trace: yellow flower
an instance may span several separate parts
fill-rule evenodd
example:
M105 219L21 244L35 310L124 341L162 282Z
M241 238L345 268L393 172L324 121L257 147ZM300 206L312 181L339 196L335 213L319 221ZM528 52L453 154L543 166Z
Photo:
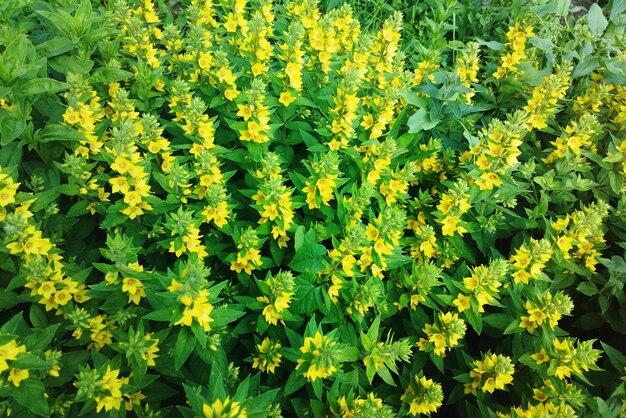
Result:
M138 305L140 302L141 298L146 296L146 295L143 289L143 283L137 279L131 278L124 278L122 282L123 283L122 287L122 291L129 294L128 301L134 303Z
M258 357L253 358L253 368L256 368L264 372L274 373L276 368L280 365L282 356L279 351L282 345L278 342L273 342L267 337L265 337L261 344L257 344Z
M431 379L424 377L415 376L414 380L412 380L404 393L401 397L401 401L409 404L409 411L412 415L425 414L430 414L437 411L438 408L442 405L443 397L443 393L441 385L435 382Z
M470 298L467 296L463 294L459 294L455 300L452 302L456 305L459 312L463 312L465 310L470 308Z
M571 372L573 370L569 367L565 365L559 365L554 372L556 377L562 380L566 377L571 377Z
M310 381L316 381L318 378L323 379L330 377L337 369L332 355L335 342L328 337L322 335L319 331L312 337L306 337L300 350L303 355L297 360L296 371L302 366L307 366L303 376Z
M205 52L201 52L198 57L198 63L199 67L203 70L208 71L210 70L213 63L213 59L212 54L209 50Z
M73 125L79 123L81 119L80 112L79 110L75 109L72 107L68 107L64 113L63 117L65 122L71 125Z
M280 93L279 102L284 105L283 106L287 107L297 99L288 91L284 91Z
M131 167L132 163L126 159L127 158L121 156L117 156L114 161L115 162L110 165L111 169L116 171L121 174L123 174L127 172Z
M543 348L539 351L539 352L532 355L530 357L539 365L549 360L549 358L547 354Z
M467 230L463 227L458 225L460 219L455 216L448 216L441 220L437 220L438 223L442 224L442 234L445 236L454 236L457 232L462 236Z
M534 322L535 322L539 325L542 325L543 323L547 318L547 314L540 309L538 308L533 308L528 310L529 315L528 320ZM527 306L528 308L528 303Z
M500 177L497 173L493 172L484 172L476 182L480 189L481 190L491 190L495 187L499 187L502 183Z
M492 393L495 391L496 387L496 382L495 378L491 377L490 377L485 380L485 381L482 388L483 392L487 392Z
M121 389L123 384L128 380L124 378L118 378L119 370L113 369L112 371L109 365L104 375L100 380L101 387L109 394L102 396L96 396L95 399L97 404L96 411L99 412L103 409L107 412L113 409L120 410L123 398Z
M219 398L210 405L203 403L202 410L204 418L247 418L247 411L239 402L233 401L228 396L223 402Z
M28 370L22 370L14 368L10 370L7 380L12 383L15 387L19 387L21 382L29 377L29 373Z

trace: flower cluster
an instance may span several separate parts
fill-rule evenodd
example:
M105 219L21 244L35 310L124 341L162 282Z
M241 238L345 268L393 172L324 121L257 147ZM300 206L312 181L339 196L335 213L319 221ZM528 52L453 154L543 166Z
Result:
M202 404L202 411L204 418L247 418L247 410L239 402L231 400L230 397L226 397L223 401L220 399L215 400L211 405L207 404Z
M330 201L334 199L334 188L338 185L337 181L341 173L339 169L339 155L332 151L324 154L319 161L314 161L307 167L311 175L310 179L306 181L305 186L302 190L306 195L306 201L310 209L319 208L323 205L328 207Z
M521 28L518 21L514 26L509 26L506 36L507 40L506 45L509 52L501 57L501 62L496 71L492 74L494 78L499 79L509 74L516 74L519 66L527 57L526 50L526 43L534 34L532 26L526 26L525 28Z
M19 387L22 381L29 377L29 371L22 367L10 367L10 364L17 360L21 353L26 353L26 347L15 340L10 340L1 344L0 346L0 374L2 374L8 370L7 380L15 387Z
M280 366L282 356L280 353L281 344L279 342L275 342L266 337L261 343L257 345L258 356L253 359L253 368L256 368L263 372L275 373L276 368Z
M391 407L383 403L382 399L378 398L373 393L369 393L366 398L357 397L353 399L348 399L343 395L337 402L337 408L332 408L333 416L340 417L352 416L353 417L370 417L374 416L382 418L391 418L396 416Z
M260 244L258 236L255 230L249 227L243 231L239 237L239 242L237 246L238 251L235 258L231 263L231 269L239 274L242 270L247 274L251 274L253 270L259 268L262 264L259 248Z
M555 329L560 319L564 316L572 315L573 305L571 298L559 291L554 295L548 292L547 293L538 295L534 301L528 300L525 304L525 308L527 312L527 316L521 316L520 327L525 329L532 334L537 327L542 327L544 323L548 325L552 331Z
M562 339L554 338L551 344L531 356L538 366L544 363L548 366L547 371L547 376L554 376L561 380L572 377L572 374L581 376L583 372L592 369L597 369L596 363L600 356L600 351L592 347L594 340L582 341L578 341L574 346L574 341L570 338L564 338Z
M595 271L600 253L599 248L602 248L605 242L603 226L603 220L608 214L608 206L603 200L584 207L583 209L575 212L553 222L552 226L555 231L555 243L561 251L565 259L573 258L584 262L584 266L591 271Z
M513 376L515 368L510 357L499 354L488 354L483 356L483 360L475 360L473 363L474 367L470 372L471 382L465 384L465 393L471 393L476 395L478 387L484 392L492 393L496 390L504 390L505 386L513 382Z
M626 205L626 89L624 85L624 10L593 5L586 16L567 2L534 7L475 5L469 0L452 1L445 5L397 0L405 9L397 12L379 1L261 0L66 0L53 2L2 2L5 35L0 38L0 310L5 317L0 327L0 414L20 417L97 415L150 417L175 413L187 417L307 416L384 417L415 415L588 416L593 408L617 414L623 402L624 349L615 343L626 331L622 316ZM580 338L592 333L604 339L587 341Z
M325 379L330 377L336 372L339 365L339 361L335 358L339 347L336 341L329 337L324 335L318 330L313 337L305 337L302 347L300 347L301 356L297 361L296 370L303 370L303 376L308 380L313 382L317 379Z
M259 224L262 225L268 223L273 226L271 230L273 238L277 241L279 248L286 248L290 239L287 233L291 228L294 222L293 200L292 197L293 190L285 185L286 180L282 174L281 161L279 156L269 152L262 161L262 168L256 171L254 175L258 178L259 184L256 194L251 198L255 202L254 206L260 214Z
M262 313L268 324L275 325L280 321L284 324L283 317L283 313L288 311L294 292L294 275L289 271L281 271L274 276L270 276L264 281L259 281L258 284L264 296L257 297L258 301L264 304Z
M537 240L531 238L528 244L523 245L516 250L515 254L511 256L509 260L513 268L513 272L511 275L515 284L521 283L528 284L530 279L538 279L547 263L551 259L553 251L551 243L547 239Z
M421 351L432 352L436 355L442 357L446 357L446 352L457 346L465 334L466 328L465 322L458 317L458 313L439 313L433 324L426 324L422 331L425 333L427 338L421 338L417 344Z
M463 278L463 283L470 295L466 295L461 292L453 302L457 307L460 313L470 308L474 302L477 303L478 312L484 312L484 306L493 303L497 300L500 289L503 285L509 265L505 260L499 259L493 261L487 266L478 266L473 268L471 276Z
M400 399L408 405L410 415L429 414L437 411L442 404L443 400L443 392L440 384L423 376L416 376L410 381L409 385Z
M530 131L536 129L540 130L546 128L548 119L557 111L558 102L564 97L566 92L570 86L570 79L571 65L567 64L562 66L557 66L554 73L544 79L541 84L532 90L532 97L528 100L527 104L524 108L528 115L525 124L527 130Z

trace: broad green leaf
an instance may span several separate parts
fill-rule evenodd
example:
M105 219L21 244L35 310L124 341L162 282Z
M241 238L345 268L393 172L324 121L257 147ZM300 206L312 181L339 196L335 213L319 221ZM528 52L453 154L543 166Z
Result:
M15 117L10 113L4 109L0 109L0 146L4 147L12 142L21 135L24 131L26 127L24 121L20 120Z
M593 35L601 36L604 31L608 26L608 22L606 18L603 13L602 8L595 2L590 8L587 16L587 20L588 26Z
M36 79L33 79L26 82L21 86L19 90L21 95L38 95L44 93L56 93L68 89L69 85L66 83L62 82L49 78L40 78Z
M44 143L56 142L61 141L83 141L87 139L74 129L67 126L56 124L47 124L38 134L39 142Z
M598 61L595 57L588 56L576 66L572 74L572 78L578 78L587 75L600 66Z
M559 16L564 17L568 15L571 5L571 0L556 0L556 11L555 11L558 17Z
M27 37L23 34L12 40L6 47L5 51L0 57L0 59L8 72L11 76L11 78L16 78L15 74L26 62L26 56L29 42ZM10 80L4 80L8 82Z
M608 358L611 363L618 371L622 372L626 366L626 357L623 353L609 345L601 341L601 345Z
M117 68L100 68L94 72L90 78L91 83L107 83L120 81L132 78L133 74L130 72Z
M45 395L45 387L41 381L30 378L20 383L22 384L11 393L15 401L27 408L36 415L41 416L49 416L49 407Z
M430 130L434 128L439 122L439 120L431 120L429 113L425 108L421 108L407 120L407 125L409 128L409 133L413 133L418 132L422 130Z
M67 52L72 50L75 46L74 42L67 38L58 36L53 38L39 44L36 47L39 56L49 58L60 55Z
M577 290L582 293L588 296L592 296L598 293L598 291L597 287L594 283L587 281L581 283L577 286Z
M300 374L295 371L293 371L288 378L285 384L284 389L284 395L286 396L297 391L299 389L305 385L306 381L304 377Z
M77 32L76 23L75 19L71 15L59 8L55 12L40 10L34 12L38 14L48 20L57 31L62 34L71 39L75 39L79 35Z
M315 231L311 228L304 234L304 227L300 226L296 232L295 237L295 249L296 253L289 266L291 268L297 272L309 272L314 273L318 272L324 268L324 256L326 253L326 248L322 245L317 243L316 238Z
M611 19L612 18L626 11L626 0L613 0L610 15Z
M195 337L193 333L186 328L181 328L178 334L175 346L174 353L174 366L176 370L180 369L186 361L192 352L194 348L195 344Z
M534 46L543 51L547 51L552 49L554 48L554 44L553 43L550 39L538 37L539 36L534 36L530 38L530 43Z

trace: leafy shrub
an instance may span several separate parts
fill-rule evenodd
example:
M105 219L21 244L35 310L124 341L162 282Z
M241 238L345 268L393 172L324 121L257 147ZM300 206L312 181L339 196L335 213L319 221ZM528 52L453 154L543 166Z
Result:
M626 2L614 1L604 10L594 3L587 11L561 0L499 7L479 2L441 4L429 1L412 6L409 24L374 1L356 8L330 1L324 11L315 0L276 2L269 0L112 1L103 6L84 1L3 0L0 39L0 286L0 409L11 416L184 416L225 417L332 416L387 417L438 413L444 416L617 416L624 413L624 336L626 121L624 29ZM401 43L403 27L417 37ZM361 29L357 13L367 19L369 30Z

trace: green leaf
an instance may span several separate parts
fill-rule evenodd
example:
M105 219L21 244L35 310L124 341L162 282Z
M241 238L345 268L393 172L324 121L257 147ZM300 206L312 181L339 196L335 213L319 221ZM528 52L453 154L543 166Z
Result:
M26 62L26 55L29 41L25 34L20 34L7 45L5 50L0 59L8 72L12 77L10 78L15 78L16 69L19 70ZM8 82L9 80L4 80Z
M24 344L28 347L29 350L36 351L44 351L47 347L52 341L60 324L55 324L43 329L35 330L32 334L28 336L23 339Z
M555 47L554 46L553 42L549 39L536 36L532 36L530 39L530 43L534 46L543 51L547 51L552 49Z
M54 93L68 89L69 85L66 83L62 82L49 78L38 78L27 81L19 89L21 95L38 95L44 93Z
M100 229L109 229L121 224L129 218L127 216L119 212L112 212L108 213L103 221L100 225Z
M469 309L465 311L467 321L473 328L478 335L480 335L482 331L482 320L479 314L477 313L472 309Z
M61 9L57 9L56 12L37 10L35 12L49 21L56 30L71 39L75 39L78 34L76 31L76 22L74 18L69 14Z
M602 11L601 7L595 2L590 8L587 16L587 20L588 26L591 32L596 36L601 36L604 31L608 26L608 22Z
M443 358L442 358L439 356L432 353L430 355L431 360L433 363L441 373L445 373L444 364Z
M598 291L597 287L594 283L587 281L581 283L577 286L577 290L582 293L588 296L592 296L598 293Z
M314 229L309 230L305 233L305 228L301 225L297 230L295 236L295 244L294 244L296 252L294 257L289 265L290 268L297 272L308 272L315 273L321 271L324 267L323 257L326 253L326 248L322 245L317 243Z
M493 314L487 315L483 317L484 322L489 325L499 330L504 331L510 325L513 320L510 314L502 313L495 313Z
M74 217L78 217L84 215L88 213L88 209L87 209L91 203L92 202L90 202L86 200L80 200L69 209L66 214L66 217L70 218Z
M612 418L616 416L617 416L618 411L613 411L613 413L605 401L599 397L596 397L597 408L597 412L601 418Z
M388 369L388 368L383 365L384 366L380 366L376 372L383 380L386 383L391 386L395 386L396 385L391 374Z
M514 320L504 329L503 334L506 335L520 333L524 332L525 330L518 325L520 324L519 320Z
M406 88L402 88L399 93L402 98L409 104L418 107L425 107L427 102L424 98L420 97L414 92Z
M590 73L594 70L600 66L599 62L595 57L588 56L576 66L572 74L572 78L578 78L586 75Z
M485 41L481 39L476 39L479 44L479 45L486 46L490 49L496 50L500 50L504 49L504 44L500 42L494 41Z
M44 57L49 58L60 55L73 49L75 45L72 41L67 38L63 37L55 37L47 41L41 43L36 46L36 48L38 51L38 55Z
M345 345L336 351L335 359L340 362L354 362L360 359L360 351L356 347Z
M430 130L434 128L439 122L439 120L431 120L429 113L425 108L420 109L408 119L407 124L409 128L409 133L413 133L418 132L422 130Z
M33 205L32 208L33 211L36 212L46 208L49 204L53 202L58 198L60 194L58 191L49 189L35 194L37 199Z
M235 321L245 314L243 311L235 309L229 308L225 305L223 305L216 309L211 315L214 319L212 326L216 328L224 326L230 323Z
M284 388L284 395L286 396L297 391L299 389L305 385L306 381L303 376L298 374L295 370L288 378Z
M613 0L610 15L611 18L615 17L625 11L626 11L626 0Z
M571 0L557 0L556 3L556 9L555 13L559 16L563 17L567 16L571 6Z
M83 0L78 8L75 13L75 19L77 26L77 31L81 36L86 31L93 21L91 0Z
M79 134L76 130L71 128L67 126L60 125L55 123L47 125L39 132L39 142L46 143L50 142L67 141L83 141L87 139L83 135Z
M606 83L613 84L626 85L626 61L620 62L612 61L606 62L606 69L602 81Z
M26 124L22 121L18 119L4 109L0 109L0 146L4 147L10 143L18 137L24 130L26 128Z
M49 407L45 395L45 387L41 381L32 379L28 379L20 383L22 384L11 393L16 402L28 408L30 411L39 416L49 416Z
M605 343L601 341L601 345L609 360L615 369L622 372L626 366L626 358L620 351Z
M296 294L295 298L299 302L291 308L291 312L295 314L310 314L321 308L323 305L323 299L321 287L315 285L306 276L308 275L299 275L296 279Z
M44 360L35 355L28 353L22 353L16 360L11 363L11 367L23 370L29 369L30 370L42 370L49 369L50 365ZM51 339L44 344L39 344L39 347L35 347L35 349L40 350L44 347L49 343Z
M0 166L7 167L19 167L22 160L23 150L21 146L20 147L16 141L8 145L4 144L0 148Z
M78 185L74 184L62 184L55 187L54 186L54 190L62 194L69 196L76 196L80 194L80 188Z
M188 358L192 352L194 348L195 344L195 337L193 333L186 328L182 328L178 334L175 346L174 353L174 366L176 370L179 370Z
M124 80L129 79L133 77L132 73L121 69L115 68L100 68L94 72L90 78L91 83L104 83L115 82Z

